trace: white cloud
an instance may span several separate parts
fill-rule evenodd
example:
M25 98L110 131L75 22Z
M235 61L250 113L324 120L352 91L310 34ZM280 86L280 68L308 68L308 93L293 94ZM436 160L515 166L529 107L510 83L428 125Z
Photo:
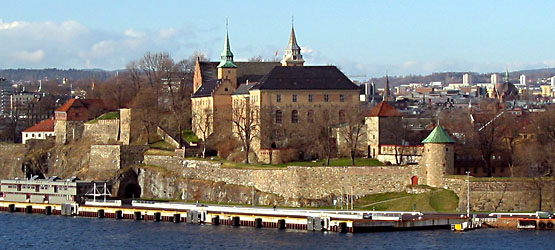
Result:
M37 50L32 52L26 51L17 51L12 53L12 57L16 58L16 59L24 62L35 63L41 62L44 58L45 53L41 50Z
M12 29L22 25L24 23L15 21L14 22L8 23L4 22L1 18L0 21L0 30Z
M164 51L168 52L177 60L187 57L198 49L197 45L205 45L206 41L195 39L194 32L190 31L190 27L168 27L158 30L146 30L130 29L119 31L113 31L98 29L93 29L73 20L69 20L62 22L53 22L49 21L39 22L16 21L6 22L0 19L0 39L1 43L0 50L0 68L44 68L48 67L67 68L90 68L119 69L124 68L129 61L138 59L148 51L155 52Z

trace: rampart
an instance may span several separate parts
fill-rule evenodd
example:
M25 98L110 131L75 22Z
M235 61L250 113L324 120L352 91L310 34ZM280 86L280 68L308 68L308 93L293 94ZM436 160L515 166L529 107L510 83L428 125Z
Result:
M85 123L84 126L83 137L90 139L97 142L106 144L111 142L114 143L118 141L120 125L119 119L113 119L109 120L99 120L94 123Z
M405 190L406 186L411 184L411 177L416 176L421 179L424 173L418 165L406 166L380 166L364 167L360 166L348 167L289 167L282 169L245 169L223 168L217 163L208 161L188 160L177 157L145 155L144 164L163 167L170 171L177 173L179 177L246 186L251 186L265 193L272 193L284 198L286 202L290 199L305 199L326 200L330 201L342 194L350 194L361 196L377 193L392 192L399 192ZM141 187L144 189L149 187Z
M555 180L551 179L517 179L513 180L507 179L500 181L493 179L491 181L487 180L480 181L474 180L470 181L470 205L472 211L535 211L540 209L539 202L541 197L542 204L541 209L551 211L555 210ZM445 187L455 192L459 197L459 211L466 211L467 201L467 187L465 179L457 178L444 178Z

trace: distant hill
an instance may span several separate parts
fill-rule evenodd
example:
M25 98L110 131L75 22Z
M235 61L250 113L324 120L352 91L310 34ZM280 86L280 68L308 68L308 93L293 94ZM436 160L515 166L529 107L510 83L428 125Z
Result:
M6 69L0 70L0 77L5 78L10 81L34 81L47 79L49 80L66 78L73 81L89 79L94 79L98 81L103 81L107 79L111 76L115 74L115 71L107 71L99 69L82 70L76 69L62 69L51 68L47 69Z
M397 76L389 76L390 86L392 87L409 83L426 83L438 81L446 83L462 83L463 74L468 73L472 74L474 83L489 83L491 78L491 74L497 73L501 79L505 76L505 72L478 73L474 72L444 72L440 73L433 73L429 75L419 75ZM525 70L509 72L511 82L518 82L521 74L525 74L528 80L533 80L534 82L539 78L545 78L555 76L555 68L545 68L543 69L539 69ZM382 88L385 84L385 77L378 78L372 78L367 81L374 81L378 87Z

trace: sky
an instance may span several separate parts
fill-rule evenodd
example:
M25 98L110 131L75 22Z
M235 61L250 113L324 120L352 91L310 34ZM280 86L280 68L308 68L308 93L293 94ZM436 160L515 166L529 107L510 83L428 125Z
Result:
M202 52L212 60L218 60L223 47L227 18L229 22L230 43L237 62L258 56L272 60L277 52L280 60L287 44L293 15L296 35L307 65L336 65L347 75L367 78L384 76L386 71L391 75L426 74L449 71L480 72L503 72L507 66L511 71L538 68L555 67L555 1L471 0L460 1L456 0L356 1L345 0L297 1L282 0L278 1L221 1L217 0L205 1L163 0L159 1L121 0L46 1L32 0L20 1L0 0L2 8L0 15L0 68L32 68L123 69L128 62L138 59L147 52L168 52L176 60L186 59L196 52Z

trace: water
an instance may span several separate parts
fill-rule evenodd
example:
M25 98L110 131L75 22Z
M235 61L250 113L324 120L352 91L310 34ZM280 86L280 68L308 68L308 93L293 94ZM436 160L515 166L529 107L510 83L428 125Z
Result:
M443 230L385 232L354 234L327 233L277 229L203 225L178 224L162 222L103 219L76 217L48 216L37 214L10 213L0 212L0 249L166 249L555 249L555 231L484 229L460 233Z

